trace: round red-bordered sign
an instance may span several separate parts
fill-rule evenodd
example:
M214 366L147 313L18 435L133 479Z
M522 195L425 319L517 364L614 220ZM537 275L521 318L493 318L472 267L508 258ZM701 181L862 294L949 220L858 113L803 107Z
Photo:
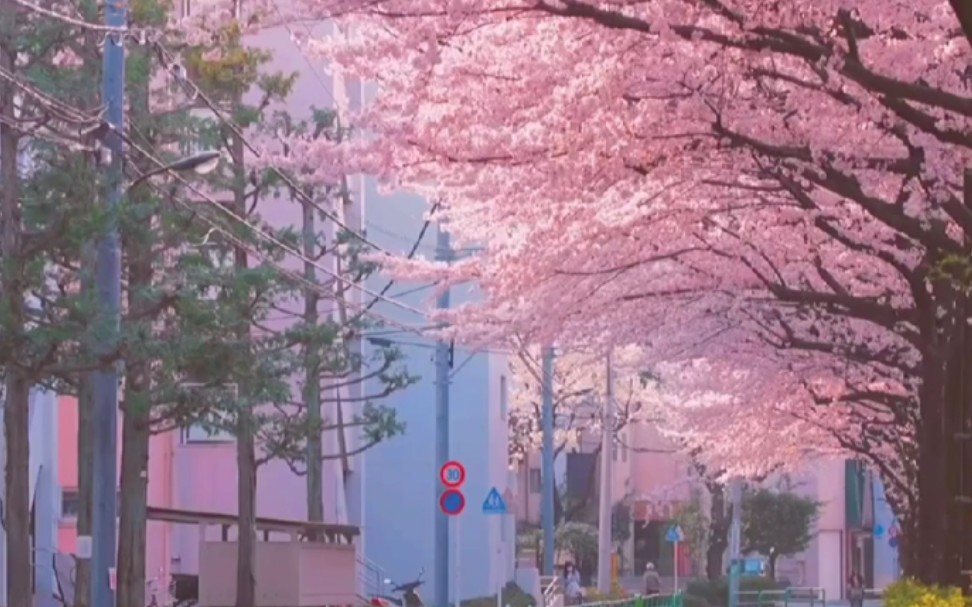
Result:
M461 487L466 478L466 472L464 466L457 461L449 461L443 465L440 471L440 481L447 487L453 489Z
M446 515L453 516L461 514L465 507L465 499L463 494L459 491L455 489L449 489L442 494L440 498L440 508Z

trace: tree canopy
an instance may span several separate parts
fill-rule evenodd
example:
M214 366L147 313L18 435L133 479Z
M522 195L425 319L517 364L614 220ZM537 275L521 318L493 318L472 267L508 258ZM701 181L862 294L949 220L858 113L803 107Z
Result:
M816 529L816 523L819 513L819 504L814 500L789 492L782 491L778 492L763 488L746 490L743 503L742 538L744 553L756 552L768 558L768 574L771 578L775 577L777 558L791 556L804 550L808 547Z

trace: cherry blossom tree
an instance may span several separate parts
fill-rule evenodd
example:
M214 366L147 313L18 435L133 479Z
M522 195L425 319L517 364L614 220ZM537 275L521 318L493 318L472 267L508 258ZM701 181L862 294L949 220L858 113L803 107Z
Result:
M967 292L951 274L967 265L972 210L972 177L968 177L970 96L968 66L972 11L957 1L886 2L729 0L712 2L595 0L313 0L311 11L339 16L342 33L316 44L339 67L378 84L379 93L358 122L376 135L339 148L311 141L289 140L294 159L312 166L370 171L445 201L441 210L458 245L475 243L484 253L447 269L428 262L385 261L390 271L404 277L476 281L487 297L448 318L467 339L499 340L514 332L538 343L577 344L592 350L613 343L638 343L648 360L680 367L711 366L721 370L699 385L698 407L683 406L686 437L717 451L752 450L753 422L773 413L768 424L782 440L764 447L787 460L805 437L827 437L825 446L868 458L900 497L898 508L907 520L905 565L925 581L956 583L972 549L962 545L966 456L948 429L966 425Z
M556 454L577 448L585 435L598 435L603 426L607 384L607 366L605 357L586 353L562 353L555 362L553 390L555 435L554 446ZM511 435L509 448L511 464L521 461L526 454L540 451L542 443L542 376L539 348L521 348L511 360L512 386L508 421ZM619 442L625 429L634 425L659 421L651 406L657 402L651 384L640 366L641 356L638 348L629 346L613 353L613 384L615 404L614 426Z
M601 431L605 422L605 405L607 397L607 364L604 355L574 352L559 354L554 367L553 391L554 439L554 457L580 449L584 443L595 443L592 452L598 457L602 455ZM507 421L510 433L509 450L511 466L520 466L527 456L541 452L543 435L542 376L539 348L520 347L510 362L512 374L512 390ZM651 407L658 401L653 395L653 387L641 366L642 357L638 348L630 346L613 352L612 361L614 408L613 424L616 448L638 449L630 443L637 426L661 421ZM575 515L589 506L588 498L567 505L555 491L555 508L558 520L575 520ZM589 485L586 497L595 495L596 476L593 469L585 482Z

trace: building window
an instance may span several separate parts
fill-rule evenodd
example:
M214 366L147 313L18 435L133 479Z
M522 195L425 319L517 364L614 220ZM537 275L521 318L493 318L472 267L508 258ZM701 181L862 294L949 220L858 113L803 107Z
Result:
M61 495L61 513L60 518L71 520L77 519L79 506L79 497L77 489L63 489Z
M500 413L501 419L505 421L507 419L508 411L508 392L507 379L505 375L501 375L500 380L499 395Z
M79 498L79 491L75 488L62 488L61 495L61 509L60 520L76 520L78 516L80 503ZM116 494L116 510L120 508L121 500L120 492Z
M182 443L187 444L214 443L232 443L235 439L233 433L223 428L216 427L200 424L193 424L182 430Z
M529 487L531 493L540 493L542 489L542 483L541 470L538 468L531 468L529 471Z

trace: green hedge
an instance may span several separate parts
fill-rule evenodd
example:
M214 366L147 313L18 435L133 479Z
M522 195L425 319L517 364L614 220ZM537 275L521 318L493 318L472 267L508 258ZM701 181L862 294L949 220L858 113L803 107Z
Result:
M683 595L683 607L710 607L706 599L700 596L689 594L687 593Z
M532 596L523 591L516 583L510 582L503 588L501 602L503 607L533 607L535 602ZM496 594L491 596L481 597L461 601L461 607L496 607Z
M686 607L704 607L697 601L702 600L709 607L726 607L729 602L729 582L726 577L714 580L694 580L689 582L686 587ZM740 592L753 592L785 589L786 585L771 579L763 577L741 577L740 582ZM689 601L694 601L690 605Z

